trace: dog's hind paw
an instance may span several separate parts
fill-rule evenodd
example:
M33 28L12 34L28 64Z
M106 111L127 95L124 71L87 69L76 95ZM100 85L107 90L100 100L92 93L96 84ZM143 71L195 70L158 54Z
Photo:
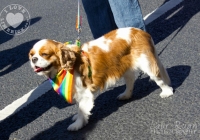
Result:
M132 94L128 93L130 94L123 93L121 94L116 98L119 100L126 100L131 98L132 96Z
M173 89L170 87L167 88L160 93L160 97L162 98L166 98L173 95Z

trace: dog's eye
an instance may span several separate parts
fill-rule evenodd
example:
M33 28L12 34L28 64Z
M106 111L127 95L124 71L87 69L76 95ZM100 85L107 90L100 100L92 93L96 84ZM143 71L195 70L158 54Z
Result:
M50 55L46 53L42 53L42 57L46 57Z
M28 54L32 57L34 54L35 53L31 52Z

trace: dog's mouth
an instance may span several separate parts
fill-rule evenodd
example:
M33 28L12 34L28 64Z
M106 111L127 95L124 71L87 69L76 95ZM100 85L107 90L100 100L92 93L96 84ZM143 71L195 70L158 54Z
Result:
M44 68L36 66L35 65L34 71L38 73L38 72L45 71L51 68L51 65L48 66Z

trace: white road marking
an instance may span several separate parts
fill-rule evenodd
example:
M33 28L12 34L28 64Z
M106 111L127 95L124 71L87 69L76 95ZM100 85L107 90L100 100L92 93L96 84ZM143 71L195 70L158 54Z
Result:
M12 103L4 108L5 109L0 110L0 121L4 120L4 119L13 114L17 112L21 109L23 108L42 95L49 91L52 87L49 82L50 81L45 81L44 83L32 90L28 93L26 94L22 97L16 100ZM183 1L184 0L170 0L160 7L156 9L152 12L148 14L148 15L144 17L144 20L146 25L150 23L159 17L163 14L177 5Z
M14 101L14 102L7 106L3 109L0 112L0 121L4 120L4 119L13 114L17 112L21 109L26 106L33 101L50 90L52 87L49 81L46 81L39 86L29 92L20 98Z
M146 25L150 23L162 15L166 12L168 11L183 1L184 0L171 0L167 2L163 5L159 7L144 17L144 20Z

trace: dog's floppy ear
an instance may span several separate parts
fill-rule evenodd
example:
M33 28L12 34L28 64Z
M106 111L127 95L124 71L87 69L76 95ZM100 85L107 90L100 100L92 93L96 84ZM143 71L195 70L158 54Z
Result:
M76 60L75 52L73 51L68 47L63 45L63 46L60 47L60 60L62 68L66 69L67 70L72 70Z

